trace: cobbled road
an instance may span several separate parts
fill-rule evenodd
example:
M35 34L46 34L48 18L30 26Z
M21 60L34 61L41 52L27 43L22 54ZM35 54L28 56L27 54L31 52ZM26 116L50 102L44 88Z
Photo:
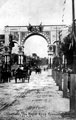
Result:
M46 71L42 71L42 73L40 74L36 74L33 72L30 78L30 82L28 83L26 79L25 83L23 83L20 81L17 82L19 83L15 83L14 79L13 81L12 79L10 83L6 83L0 84L0 120L76 120L76 118L72 118L68 116L63 116L63 113L68 112L69 112L69 99L67 98L63 98L63 92L58 90L60 89L56 86L56 84L51 75L50 72Z

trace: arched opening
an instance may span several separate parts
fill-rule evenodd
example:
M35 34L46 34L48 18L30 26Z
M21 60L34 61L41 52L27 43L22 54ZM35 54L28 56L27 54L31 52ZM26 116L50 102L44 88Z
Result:
M39 65L48 65L48 43L46 39L42 36L38 35L32 35L28 37L23 43L24 48L23 51L24 54L23 55L21 54L20 55L18 44L15 44L15 48L14 46L12 52L14 56L18 55L18 64L22 64L21 63L25 65L25 64L29 64L27 63L28 61L29 58L30 60L34 58L32 57L35 57L32 55L36 55L36 58L33 59L36 59L37 62L38 60ZM23 62L21 62L21 58L19 57L22 55L23 57Z
M47 54L48 49L47 45L48 46L47 40L46 42L45 38L41 37L43 36L35 35L31 35L33 36L28 37L26 41L24 43L24 54L26 55L30 55L30 56L34 53L36 53L38 56L43 58L44 57L48 57L48 52Z

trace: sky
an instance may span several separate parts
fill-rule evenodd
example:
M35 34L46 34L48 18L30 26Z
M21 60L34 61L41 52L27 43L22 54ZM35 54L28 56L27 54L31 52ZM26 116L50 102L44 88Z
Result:
M42 22L43 25L62 24L70 25L72 22L72 0L0 0L0 30L3 30L4 28L4 26L9 25L9 26L12 25L28 25L30 23L33 25L38 25ZM32 46L32 49L34 49L33 46L33 42L32 45L30 41L30 46ZM44 52L45 51L45 47L44 47L42 47L42 52L44 48ZM41 39L41 43L42 42L42 38L38 38L36 39ZM27 49L29 44L29 42L26 46ZM45 46L45 42L43 42L44 45L42 46ZM62 15L63 17L63 23L62 20ZM29 54L29 50L27 50L28 52ZM32 40L34 43L35 41ZM29 38L32 39L32 37ZM65 5L64 3L65 1ZM27 40L29 41L31 40L29 40ZM16 48L15 49L16 51ZM47 49L46 50L47 52Z
M73 0L0 0L0 26L1 28L7 25L28 25L29 23L34 24L40 24L41 21L44 24L71 24L72 20L72 5L71 1ZM62 22L62 17L64 14L64 22ZM64 4L64 1L66 1L66 4ZM63 10L64 9L66 10Z
M24 47L25 54L28 55L32 56L32 53L36 53L39 57L48 57L48 52L47 54L48 48L47 47L48 45L46 41L43 37L36 35L34 36L32 36L27 39L29 40L26 40ZM29 46L30 46L30 47L29 48Z

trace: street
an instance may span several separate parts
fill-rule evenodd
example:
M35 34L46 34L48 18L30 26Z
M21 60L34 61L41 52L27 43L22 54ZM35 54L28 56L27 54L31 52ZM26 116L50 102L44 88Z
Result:
M49 71L42 71L42 73L41 74L37 74L33 72L32 73L30 78L30 82L28 83L26 79L25 83L23 83L20 81L17 82L19 83L15 83L15 80L11 80L11 82L10 83L6 83L0 84L0 120L74 120L69 117L64 117L63 118L61 114L69 111L69 99L67 98L63 98L63 92L61 91L59 91L58 87L52 77Z

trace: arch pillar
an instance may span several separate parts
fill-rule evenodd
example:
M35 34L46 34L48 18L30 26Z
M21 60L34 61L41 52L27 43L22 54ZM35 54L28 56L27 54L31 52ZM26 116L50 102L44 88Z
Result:
M21 32L19 31L18 33L19 37L18 44L21 45Z
M53 60L55 53L55 46L51 44L48 44L48 63L50 68L52 68Z
M51 57L52 56L48 55L48 66L50 69L51 65Z
M10 32L8 28L8 26L5 31L5 46L9 46L9 36Z
M19 46L18 57L18 63L19 65L23 65L23 61L24 53L24 46Z

